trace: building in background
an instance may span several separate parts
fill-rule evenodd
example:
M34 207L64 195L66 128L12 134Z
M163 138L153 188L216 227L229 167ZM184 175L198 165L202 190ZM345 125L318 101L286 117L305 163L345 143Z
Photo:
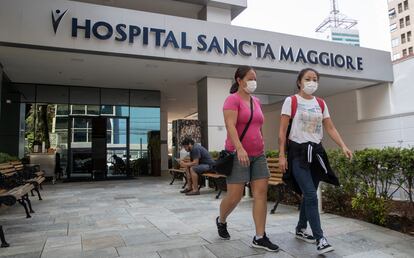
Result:
M360 46L359 34L358 30L354 28L357 24L357 20L351 19L345 15L341 13L338 8L338 4L337 0L331 0L331 11L329 16L317 27L315 31L320 34L323 39L344 44L347 44L355 46Z
M388 0L388 4L389 12L388 10L390 25L391 40L392 50L392 60L395 61L400 59L405 58L414 54L413 50L414 44L412 36L413 32L413 26L411 22L414 15L414 0Z

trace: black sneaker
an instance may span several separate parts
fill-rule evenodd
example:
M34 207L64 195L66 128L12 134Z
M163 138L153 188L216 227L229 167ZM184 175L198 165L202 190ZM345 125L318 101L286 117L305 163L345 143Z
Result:
M230 236L227 230L227 223L223 223L219 222L219 217L216 218L216 223L218 231L218 234L221 239L225 240L229 240L230 238Z
M276 245L272 243L266 235L265 233L264 236L260 239L256 240L256 237L254 237L252 243L252 247L264 249L268 251L275 252L279 251L279 246Z
M296 234L295 235L297 239L300 239L306 242L311 243L316 243L316 239L311 235L307 234L304 229L300 230L296 230Z
M334 249L327 241L325 237L323 237L318 241L317 242L317 251L320 253L318 254L323 254L334 250Z

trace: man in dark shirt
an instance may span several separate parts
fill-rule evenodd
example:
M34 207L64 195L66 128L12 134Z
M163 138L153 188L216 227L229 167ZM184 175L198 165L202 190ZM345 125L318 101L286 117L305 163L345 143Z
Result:
M199 176L203 173L211 170L213 165L214 165L214 161L209 153L207 149L202 146L197 144L195 145L193 140L190 138L185 138L181 143L182 147L188 152L190 152L191 161L187 162L183 161L180 162L180 165L187 168L188 185L186 189L181 191L187 195L199 195L200 193L198 189L198 180Z

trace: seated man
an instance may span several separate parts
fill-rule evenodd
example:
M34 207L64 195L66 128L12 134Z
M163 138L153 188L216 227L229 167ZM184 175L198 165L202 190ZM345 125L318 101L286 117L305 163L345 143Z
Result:
M191 161L187 162L183 161L179 162L181 166L186 168L187 178L188 183L187 188L181 191L187 195L199 195L200 193L198 189L198 179L201 174L205 172L210 171L214 163L214 161L208 151L203 146L199 145L194 145L194 141L190 138L185 138L181 143L181 144L187 152L190 152Z

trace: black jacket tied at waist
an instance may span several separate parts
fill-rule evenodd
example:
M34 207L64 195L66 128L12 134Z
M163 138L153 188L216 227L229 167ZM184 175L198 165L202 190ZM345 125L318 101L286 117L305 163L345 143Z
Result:
M292 171L293 167L293 160L300 159L300 166L307 169L308 167L311 171L313 180L315 182L323 181L334 185L339 186L339 181L331 167L326 152L321 143L317 144L312 142L308 142L300 144L293 141L289 141L288 148L288 168L286 172L283 176L283 181L296 192L300 195L302 193L295 179Z

